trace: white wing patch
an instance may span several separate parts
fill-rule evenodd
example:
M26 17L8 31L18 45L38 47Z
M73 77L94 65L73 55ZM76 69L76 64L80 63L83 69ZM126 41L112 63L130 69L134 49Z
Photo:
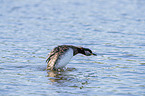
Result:
M56 69L61 68L62 68L66 66L69 62L70 60L73 56L73 49L69 48L64 55L61 56L59 60L58 59L56 66L55 64L55 68L58 68Z

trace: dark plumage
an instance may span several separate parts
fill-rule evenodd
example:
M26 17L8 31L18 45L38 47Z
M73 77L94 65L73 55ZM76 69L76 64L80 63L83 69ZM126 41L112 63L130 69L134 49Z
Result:
M92 52L90 49L81 47L78 47L70 45L60 45L62 46L55 47L50 53L46 61L48 63L47 65L47 69L52 70L62 69L67 64L71 58L72 57L79 53L83 54L87 56L93 55L97 55L93 53ZM65 64L62 64L63 63Z

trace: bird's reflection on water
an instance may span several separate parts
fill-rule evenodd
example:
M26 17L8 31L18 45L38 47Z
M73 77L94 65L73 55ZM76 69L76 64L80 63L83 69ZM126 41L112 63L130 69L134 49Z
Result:
M46 76L50 78L48 79L52 82L63 83L66 81L69 81L75 78L72 77L74 76L72 76L68 73L77 69L73 68L67 68L66 70L60 71L54 71L48 70L48 72L47 73L49 74Z
M84 78L78 77L78 75L74 73L74 72L78 71L74 68L68 68L64 71L59 72L57 71L50 71L50 70L46 73L48 73L47 77L48 77L50 81L49 84L53 84L58 87L65 87L66 86L76 88L82 89L83 88L90 83L88 83L88 78Z

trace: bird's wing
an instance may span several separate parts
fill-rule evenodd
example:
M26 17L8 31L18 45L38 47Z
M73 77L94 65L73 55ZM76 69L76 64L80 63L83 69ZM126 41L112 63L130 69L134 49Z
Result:
M69 49L69 47L64 46L66 47L62 46L57 46L59 47L55 47L50 53L46 61L48 64L51 58L55 58L53 56L56 54L59 56L63 54L65 51Z
M54 48L50 53L46 61L48 63L53 55L56 53L58 53L59 49L58 51L58 48Z
M51 57L49 57L48 66L47 64L47 69L49 69L53 70L58 59L58 55L59 57L58 53L54 53L56 54L51 55Z
M70 48L68 47L64 46L66 47L62 46L57 46L59 47L54 48L50 53L46 61L48 64L47 65L47 69L49 69L54 70L55 66L55 64L56 64L58 59L59 59L61 55L65 53L65 51L66 51Z

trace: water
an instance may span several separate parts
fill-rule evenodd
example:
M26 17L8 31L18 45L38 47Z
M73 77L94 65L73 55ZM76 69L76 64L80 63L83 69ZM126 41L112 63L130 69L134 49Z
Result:
M85 0L30 0L0 0L0 64L0 95L3 96L64 96L108 96L145 96L145 10L145 0ZM57 73L49 71L44 71L47 65L45 61L49 52L50 52L56 45L68 44L85 47L92 49L98 56L87 57L82 55L78 55L73 58L67 66L68 69L64 72Z

